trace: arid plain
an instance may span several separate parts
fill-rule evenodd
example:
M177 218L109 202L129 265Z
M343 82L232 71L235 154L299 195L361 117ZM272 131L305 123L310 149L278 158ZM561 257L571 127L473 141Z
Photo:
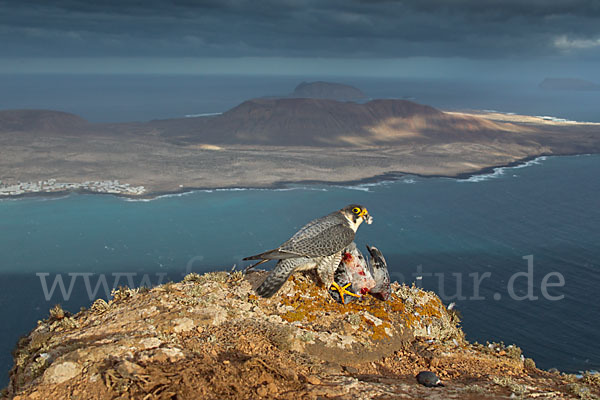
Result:
M498 166L508 165L542 155L563 155L600 152L600 124L552 120L536 117L472 111L464 112L446 112L404 100L375 100L364 104L318 99L254 99L217 116L161 120L140 123L94 124L68 113L38 110L16 110L0 111L0 179L3 185L52 179L71 183L114 180L134 186L144 186L143 196L201 188L272 187L293 183L312 182L343 183L403 174L452 177L477 173Z

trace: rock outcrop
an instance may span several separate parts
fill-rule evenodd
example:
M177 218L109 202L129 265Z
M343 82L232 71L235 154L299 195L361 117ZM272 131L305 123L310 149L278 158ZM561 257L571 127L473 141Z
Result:
M393 283L391 300L383 302L369 296L345 306L335 302L306 275L293 276L273 299L258 299L252 290L262 279L262 272L249 274L218 272L202 275L190 274L181 283L170 283L150 289L118 289L110 302L98 300L88 309L71 316L58 307L28 335L20 341L15 351L10 383L5 394L16 399L184 399L332 398L345 399L412 398L465 399L525 397L548 398L574 398L599 394L599 378L591 375L578 379L573 376L538 370L531 359L523 359L518 347L499 344L480 345L467 342L460 328L458 315L445 307L435 293ZM436 372L446 387L427 388L416 383L415 375L424 370Z

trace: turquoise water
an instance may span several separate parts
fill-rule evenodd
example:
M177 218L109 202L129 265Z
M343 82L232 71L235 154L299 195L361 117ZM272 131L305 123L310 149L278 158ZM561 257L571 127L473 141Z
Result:
M493 340L519 344L527 357L534 357L539 367L575 371L600 368L600 309L597 286L600 282L600 156L552 157L532 162L521 168L508 168L469 180L407 176L398 181L352 187L313 186L274 190L204 191L146 201L132 201L103 195L72 195L62 198L30 198L0 201L0 311L3 323L0 327L0 381L5 384L12 361L10 352L18 337L32 329L54 304L59 303L72 312L90 303L90 297L105 297L111 286L178 280L185 272L232 268L242 257L275 247L311 219L353 202L365 204L375 219L373 225L360 227L357 238L358 244L374 244L384 252L394 279L417 283L440 294L447 303L455 300L464 317L464 328L469 340ZM527 295L528 256L532 254L531 299L520 299ZM65 285L63 294L59 284L52 289L58 278ZM482 280L477 288L473 279Z

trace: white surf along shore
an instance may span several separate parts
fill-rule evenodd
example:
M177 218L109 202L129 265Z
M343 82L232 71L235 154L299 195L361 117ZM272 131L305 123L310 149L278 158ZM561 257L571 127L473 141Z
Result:
M193 188L175 193L164 193L153 196L147 196L149 191L143 186L134 186L127 183L122 183L117 180L91 181L77 183L57 182L56 178L35 182L20 182L16 184L4 184L0 180L0 199L18 198L31 195L57 194L83 192L89 194L110 194L124 197L126 201L140 201L144 202L167 198L184 196L197 192L246 191L244 190L277 191L306 190L327 191L327 187L335 187L366 192L370 192L372 188L396 183L407 184L415 184L421 179L430 178L411 174L406 174L397 179L385 179L375 182L348 184L325 183L310 185L295 185L291 183L287 187L271 188L238 187L228 188ZM474 174L467 178L446 178L460 182L478 183L503 176L507 170L524 168L539 165L550 156L541 156L517 165L494 168L492 173Z

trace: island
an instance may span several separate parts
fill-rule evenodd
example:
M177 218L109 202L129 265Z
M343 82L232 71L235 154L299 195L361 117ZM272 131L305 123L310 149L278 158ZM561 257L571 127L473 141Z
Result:
M450 112L405 100L372 100L364 103L344 102L328 99L298 98L261 98L249 100L219 115L125 123L92 123L69 113L44 110L0 110L0 191L2 198L33 193L80 191L114 194L133 197L153 197L165 193L177 193L194 189L231 188L275 188L297 183L318 182L335 184L396 177L405 174L457 177L485 172L499 166L513 165L540 156L600 153L600 124L570 121L562 119L466 110Z
M428 398L451 399L557 398L564 399L594 398L600 394L600 375L585 373L580 376L538 369L534 360L525 357L517 345L489 342L484 344L468 342L460 326L460 314L452 307L444 305L437 295L414 286L392 283L391 299L382 301L368 295L345 306L330 299L327 290L315 284L311 275L295 274L272 299L261 299L253 292L267 272L220 271L202 275L191 273L178 283L173 282L150 288L117 288L109 301L98 299L88 308L72 314L58 306L51 309L49 315L20 340L14 352L14 366L10 373L10 383L3 394L15 400L34 399L301 399L335 398L339 399ZM432 371L443 381L444 387L428 387L417 384L415 377L420 371Z
M545 78L539 85L540 89L551 90L564 90L579 91L600 90L600 84L581 79L573 78Z
M303 82L298 85L289 97L300 98L311 98L330 99L342 101L358 101L368 98L359 88L344 84L318 81L316 82Z

